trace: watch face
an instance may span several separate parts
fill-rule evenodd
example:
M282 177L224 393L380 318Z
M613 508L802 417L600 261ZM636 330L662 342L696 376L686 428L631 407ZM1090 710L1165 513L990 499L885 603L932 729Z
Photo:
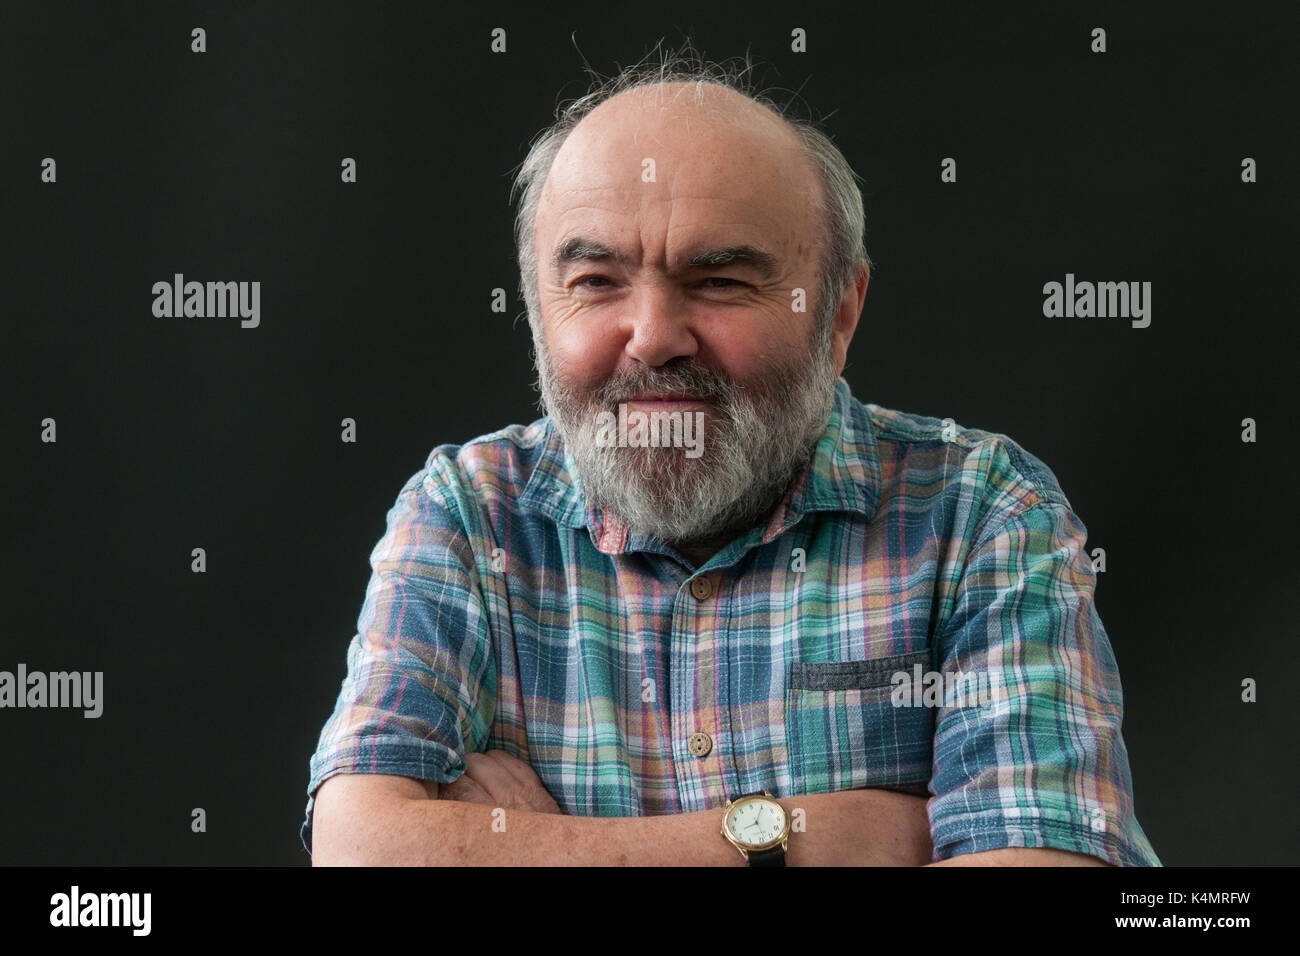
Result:
M785 830L786 821L784 808L774 801L766 798L755 798L735 805L729 812L726 819L727 826L731 834L740 844L751 848L777 843Z

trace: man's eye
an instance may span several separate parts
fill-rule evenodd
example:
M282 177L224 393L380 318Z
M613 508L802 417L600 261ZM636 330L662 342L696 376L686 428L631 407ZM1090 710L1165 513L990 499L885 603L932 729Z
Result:
M711 277L703 281L705 284L715 282L727 283L731 286L742 286L746 284L727 277ZM726 288L729 286L709 286L712 288Z
M605 282L609 281L606 277L598 275L593 275L591 276L586 276L581 278L574 283L577 286L582 286L594 280Z

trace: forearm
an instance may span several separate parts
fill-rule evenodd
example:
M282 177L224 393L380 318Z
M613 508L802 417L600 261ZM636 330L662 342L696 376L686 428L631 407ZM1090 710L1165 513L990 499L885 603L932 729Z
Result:
M721 834L722 808L682 814L642 817L580 817L512 809L495 815L490 806L459 801L398 798L380 801L352 818L356 823L327 846L317 847L317 864L450 865L745 866L745 859ZM930 861L931 851L924 799L882 790L855 790L780 799L788 811L802 810L802 831L791 832L787 847L787 865L920 865Z
M957 866L992 866L1005 867L1028 866L1113 866L1108 862L1085 854L1048 848L1017 848L1013 847L969 853L927 864L934 867Z

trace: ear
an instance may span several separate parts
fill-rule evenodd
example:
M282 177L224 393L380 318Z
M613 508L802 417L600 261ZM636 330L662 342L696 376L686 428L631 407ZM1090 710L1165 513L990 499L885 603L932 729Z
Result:
M841 376L846 362L848 348L857 326L862 311L871 270L866 260L859 260L859 267L851 282L846 285L838 310L833 320L832 333L832 349L836 377Z

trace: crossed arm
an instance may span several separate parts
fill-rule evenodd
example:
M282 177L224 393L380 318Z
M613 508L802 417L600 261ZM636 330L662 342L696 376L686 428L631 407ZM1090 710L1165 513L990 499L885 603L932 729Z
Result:
M574 817L563 814L527 764L500 751L466 755L467 773L450 785L385 774L341 774L329 779L318 789L313 814L313 865L520 865L745 866L745 858L720 835L721 810L648 817ZM787 865L1018 866L1110 865L1093 857L1052 849L1009 848L968 854L933 864L925 798L885 790L863 789L779 799L786 810L803 809L804 830L790 835Z

